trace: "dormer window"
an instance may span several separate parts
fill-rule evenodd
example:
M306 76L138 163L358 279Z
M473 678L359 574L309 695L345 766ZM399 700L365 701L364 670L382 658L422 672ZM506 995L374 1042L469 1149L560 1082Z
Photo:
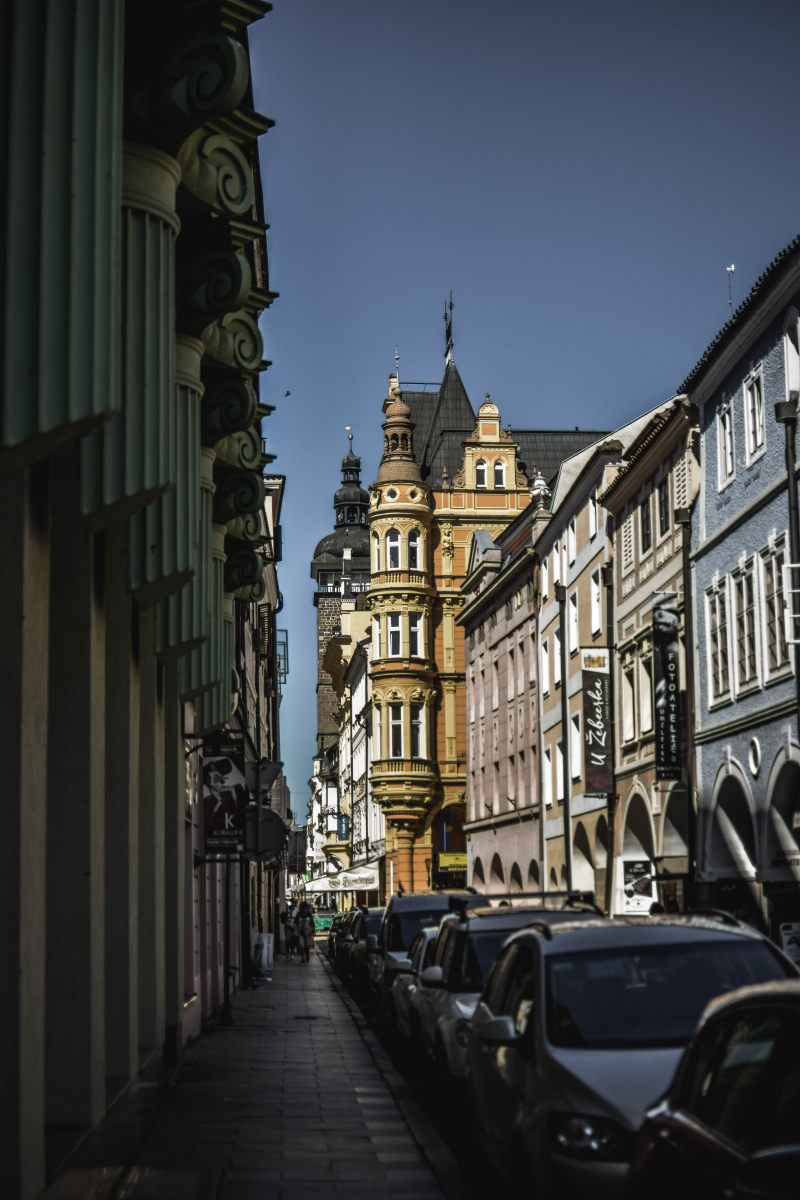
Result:
M496 460L494 464L494 487L497 489L504 489L506 485L505 481L506 475L506 465L504 461L500 460Z
M487 469L486 464L482 459L476 463L475 471L476 483L476 488L487 489Z

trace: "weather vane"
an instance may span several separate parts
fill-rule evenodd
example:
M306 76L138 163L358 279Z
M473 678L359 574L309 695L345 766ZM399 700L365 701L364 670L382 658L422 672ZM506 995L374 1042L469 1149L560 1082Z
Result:
M735 265L732 264L726 268L726 270L728 277L728 286L729 308L729 315L732 316L733 307L732 306L732 284L731 277L735 270Z
M344 428L348 434L348 439L350 444L350 448L352 449L353 435L352 430L352 426L349 425Z

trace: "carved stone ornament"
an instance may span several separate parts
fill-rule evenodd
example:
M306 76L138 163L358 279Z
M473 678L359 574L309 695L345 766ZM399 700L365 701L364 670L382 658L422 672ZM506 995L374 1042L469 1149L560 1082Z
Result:
M240 375L229 375L209 384L202 401L202 436L205 443L213 445L228 435L250 427L255 420L257 412L257 395L250 381Z
M252 512L257 512L265 501L265 491L263 481L259 473L247 470L215 471L216 492L214 496L213 507L214 521L223 524L236 517Z
M248 513L229 521L227 527L229 534L243 542L248 542L256 546L264 546L269 540L262 527L258 513Z
M240 308L249 295L252 284L252 273L248 261L242 256L231 250L220 249L207 252L189 264L187 270L178 272L179 291L176 297L178 313L178 322L182 331L201 333L215 320Z
M260 469L262 457L262 444L260 434L254 425L247 429L238 431L231 434L216 445L217 459L232 466L245 468L254 471Z
M224 571L224 587L226 592L238 593L242 588L250 591L261 583L263 579L264 563L262 557L251 547L229 539L226 542L226 559Z
M203 32L178 47L164 67L158 102L158 123L166 126L183 141L192 132L218 115L232 111L245 99L250 77L248 51L241 43L222 34Z
M227 315L205 329L202 336L207 355L216 362L224 365L251 372L262 370L263 342L256 322L247 312L237 311Z
M192 196L208 207L222 213L240 216L251 212L254 196L253 171L242 150L228 137L217 133L210 135L202 128L185 141L179 153L178 160L181 170L181 181Z

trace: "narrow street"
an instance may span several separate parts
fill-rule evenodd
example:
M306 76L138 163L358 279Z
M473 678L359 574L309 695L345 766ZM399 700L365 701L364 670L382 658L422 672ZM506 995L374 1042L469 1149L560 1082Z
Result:
M472 1193L449 1145L457 1142L458 1123L446 1122L438 1130L431 1119L435 1098L410 1074L403 1076L366 1019L316 950L307 965L278 958L271 981L234 995L232 1027L212 1027L190 1046L167 1089L142 1082L130 1088L46 1193L46 1200L275 1200L312 1200L322 1194L354 1200L413 1196L418 1200L466 1200Z

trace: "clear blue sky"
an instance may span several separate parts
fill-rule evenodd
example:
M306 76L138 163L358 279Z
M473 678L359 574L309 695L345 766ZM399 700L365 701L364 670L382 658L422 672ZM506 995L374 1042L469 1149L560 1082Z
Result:
M286 604L278 622L289 631L290 674L282 709L282 751L295 814L305 814L315 741L316 637L310 562L317 541L334 527L332 501L351 424L367 487L375 478L382 448L381 407L398 342L401 381L438 381L443 373L444 301L453 289L455 359L475 408L489 391L505 422L522 428L617 427L674 393L728 317L728 265L736 307L774 256L800 231L797 52L800 45L800 4L793 0L450 0L274 0L274 10L251 29L255 106L278 123L260 142L272 289L281 295L261 320L267 355L273 365L262 380L262 397L277 408L263 426L276 471L288 477L283 512L284 558L278 573Z

